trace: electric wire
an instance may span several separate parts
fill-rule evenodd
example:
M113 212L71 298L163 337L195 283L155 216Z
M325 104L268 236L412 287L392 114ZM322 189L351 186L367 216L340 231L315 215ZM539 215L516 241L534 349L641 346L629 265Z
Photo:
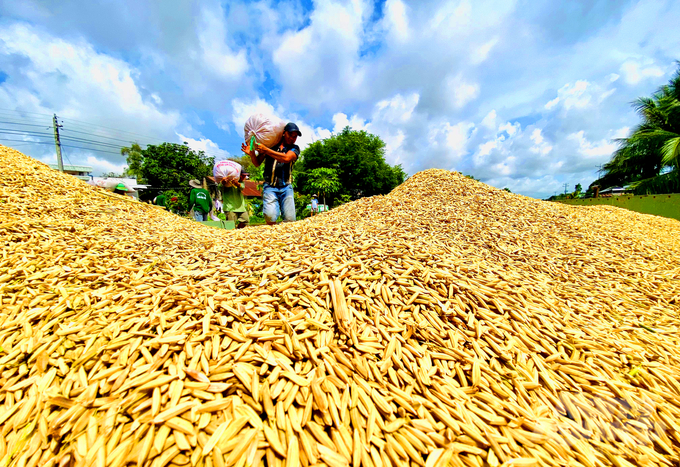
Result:
M156 145L161 144L162 139L150 136L113 128L109 126L99 125L74 119L57 117L62 133L59 138L90 146L98 146L111 149L117 149L130 146L134 143L142 145ZM25 117L24 114L39 115L52 117L52 115L43 113L0 108L0 114L10 114L9 119L18 118L12 114L20 114L23 119L33 123L28 123L13 121L4 121L0 123L23 126L43 127L47 130L51 129L53 122L42 124L34 123L42 120L35 117ZM202 152L207 156L217 159L238 157L228 151L219 149L213 149ZM0 133L7 132L6 134L25 134L33 136L53 136L53 133L28 132L25 130L4 128L0 129ZM149 139L135 141L99 134L104 131L119 136L132 135ZM68 145L62 145L66 147L76 148L108 153L114 152L91 148ZM108 142L99 139L122 142L126 145L107 144ZM93 139L84 138L70 135L71 132L87 136ZM81 131L89 129L86 127L93 127L88 131Z

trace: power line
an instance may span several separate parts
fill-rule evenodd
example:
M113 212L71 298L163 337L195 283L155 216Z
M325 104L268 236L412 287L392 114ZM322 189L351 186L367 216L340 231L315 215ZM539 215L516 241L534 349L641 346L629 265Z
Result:
M12 135L20 135L25 134L33 136L52 136L52 134L43 132L39 132L24 130L20 130L8 129L0 128L0 133Z
M62 144L61 146L70 148L87 150L90 151L106 153L113 154L120 156L120 153L110 151L106 151L98 149L84 147L78 146L66 145ZM4 138L0 138L0 141L13 141L30 144L54 144L53 140L48 142L35 141L17 140Z
M16 122L4 121L0 121L0 124L2 124L19 125L24 126L41 127L45 127L45 125L31 124Z
M136 142L139 144L137 141L133 141L117 138L116 138L100 135L95 134L82 131L70 129L71 128L66 128L62 131L64 131L83 134L94 136L101 138L114 140L124 142L128 144L131 144ZM142 143L145 144L147 143Z
M58 118L62 124L68 123L69 128L64 127L60 130L63 132L71 132L89 136L92 138L99 138L107 140L124 142L127 148L133 143L145 145L155 145L162 144L163 140L159 138L126 131L73 119L68 118ZM95 139L78 138L77 136L67 136L61 135L61 139L68 139L74 142L89 145L93 145L117 149L125 147ZM14 109L4 109L0 108L0 115L4 113L16 113L21 114L24 119L31 122L41 121L35 117L24 117L23 114L41 115L48 116L49 114L34 112L22 111ZM207 156L218 158L233 158L238 156L228 151L220 149L215 149L202 152ZM113 136L107 136L99 133L104 132L111 134L119 134L124 137L125 134L146 138L154 142L117 138ZM26 130L12 129L6 128L7 134L25 134L35 136L46 136L46 134L38 132L29 132ZM42 127L41 124L6 121L1 123L5 123L11 125ZM94 127L89 131L82 131L77 128L88 129L87 127ZM169 143L178 145L181 143ZM82 148L93 150L93 148ZM69 146L75 149L76 146ZM99 150L99 152L108 152ZM194 150L198 152L201 150Z

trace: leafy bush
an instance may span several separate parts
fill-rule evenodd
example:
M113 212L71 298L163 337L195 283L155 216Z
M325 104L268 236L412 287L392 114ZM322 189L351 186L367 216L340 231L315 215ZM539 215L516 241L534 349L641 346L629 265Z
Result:
M298 220L308 217L311 213L309 209L307 209L307 205L311 203L311 195L295 192L294 195L295 200L296 216Z
M187 193L178 192L174 190L166 190L164 193L166 197L166 205L170 210L172 212L182 215L186 214L188 210L188 198Z

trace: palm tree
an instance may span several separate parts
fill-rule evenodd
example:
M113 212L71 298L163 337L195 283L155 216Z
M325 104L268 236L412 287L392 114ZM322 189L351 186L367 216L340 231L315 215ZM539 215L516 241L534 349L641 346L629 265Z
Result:
M650 97L639 97L633 104L635 109L642 119L642 123L635 128L628 137L617 140L621 146L613 155L611 160L604 166L605 175L595 183L608 186L633 182L637 184L648 181L658 176L666 166L678 171L680 164L680 67L671 80Z
M644 120L626 140L626 145L633 145L639 142L645 142L654 149L662 156L661 163L665 166L677 166L680 159L680 68L667 85L662 86L651 98L645 97L637 99L634 105L637 111Z

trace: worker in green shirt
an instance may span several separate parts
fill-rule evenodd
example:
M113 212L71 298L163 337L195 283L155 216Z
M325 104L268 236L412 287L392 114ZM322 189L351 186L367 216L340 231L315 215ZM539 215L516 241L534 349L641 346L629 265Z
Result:
M166 210L168 209L166 203L166 198L165 194L161 192L161 193L156 196L153 201L155 205L161 206L165 208Z
M208 221L208 214L212 209L212 200L210 194L206 189L202 188L200 181L196 180L191 180L189 183L192 188L189 198L189 204L188 209L194 211L194 218L198 221Z
M222 196L223 210L225 212L228 221L234 221L237 229L244 228L249 222L249 216L243 190L245 187L244 181L249 174L242 171L237 185L231 184L224 178L220 184L220 188Z

